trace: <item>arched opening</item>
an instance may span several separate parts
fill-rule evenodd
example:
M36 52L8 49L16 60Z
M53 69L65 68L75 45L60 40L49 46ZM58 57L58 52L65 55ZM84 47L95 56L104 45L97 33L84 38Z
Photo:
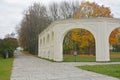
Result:
M40 46L42 46L42 39L40 39Z
M51 39L53 42L54 38L54 32L52 32L52 36Z
M63 61L69 61L67 62L72 61L79 61L77 62L82 61L80 62L84 61L82 62L87 61L95 61L95 39L91 32L87 31L89 30L77 28L75 29L73 29L67 32L68 33L64 36L63 45Z
M49 43L50 39L49 34L47 36L47 43Z
M45 45L45 36L43 39L43 45Z
M115 29L114 29L111 33L109 37L109 46L110 48L109 47L110 51L110 61L112 61L119 62L120 60L120 27Z

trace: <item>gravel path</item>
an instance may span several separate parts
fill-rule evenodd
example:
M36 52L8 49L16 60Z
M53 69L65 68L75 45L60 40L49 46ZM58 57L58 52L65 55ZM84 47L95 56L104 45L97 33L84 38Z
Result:
M14 58L13 68L11 76L11 80L119 80L119 79L103 75L87 71L79 69L73 66L88 65L90 65L101 64L101 63L91 62L71 62L67 63L63 62L51 62L38 58L35 57L30 55L25 55L21 53L18 50L17 52L15 60ZM111 63L102 63L103 64L109 64ZM113 63L111 64L116 64L117 63ZM120 64L119 61L118 64Z

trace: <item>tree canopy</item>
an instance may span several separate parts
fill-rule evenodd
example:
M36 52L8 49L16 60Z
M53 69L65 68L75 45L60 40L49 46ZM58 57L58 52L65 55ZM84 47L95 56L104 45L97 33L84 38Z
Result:
M94 2L90 2L88 1L86 2L82 2L78 9L78 11L74 14L74 18L88 17L113 17L111 13L111 11L109 7L105 7L104 5L98 5L98 4Z
M1 39L0 42L0 56L1 54L4 58L7 52L9 56L9 57L13 57L13 53L16 48L18 47L18 43L17 39L13 38L3 38L5 39Z

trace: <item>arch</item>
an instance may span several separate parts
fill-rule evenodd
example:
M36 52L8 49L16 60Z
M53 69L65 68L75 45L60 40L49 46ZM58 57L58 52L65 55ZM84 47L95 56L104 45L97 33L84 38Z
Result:
M116 38L120 37L120 27L115 27L113 31L109 31L111 32L109 35L109 51L110 57L110 61L120 61L120 43L118 39Z
M87 27L86 27L79 25L72 24L76 26L70 27L69 27L63 31L60 41L61 40L63 44L64 37L68 32L76 28L77 29L84 29L88 31L94 36L94 37L96 41L96 36L95 38L96 34L94 33L96 33L94 29L92 29L94 28L88 25ZM66 25L65 27L67 27Z
M50 33L50 42L52 42L52 30Z
M42 47L44 44L44 40L42 36Z
M55 48L54 52L55 52L54 56L54 60L57 61L63 61L63 57L62 53L63 53L62 49L62 45L64 37L69 31L75 28L80 28L85 29L92 33L95 39L96 49L96 54L97 52L96 57L96 61L109 61L109 56L108 52L109 48L108 43L106 43L106 36L107 35L103 33L106 31L107 30L103 28L107 25L103 24L102 23L102 22L96 24L95 22L84 22L80 23L79 21L79 23L73 22L72 23L68 22L66 26L66 24L59 24L58 28L56 24L57 29L56 27L57 30L55 32ZM102 34L101 32L102 30L103 32ZM104 37L101 35L105 35ZM106 54L103 54L104 53Z
M54 38L54 32L52 31L51 35L52 35L51 39L53 42Z
M109 41L110 39L110 37L113 31L116 31L114 30L118 29L120 33L120 25L119 27L115 27L109 31L108 38Z
M110 37L111 34L115 29L120 28L120 26L116 26L109 29L108 37Z
M73 19L57 21L53 23L46 29L42 32L40 33L40 37L43 37L43 41L41 42L45 43L47 39L47 35L45 35L49 33L47 32L50 32L49 36L50 36L49 42L52 42L49 44L42 45L42 49L47 50L51 48L53 48L52 54L53 60L58 61L62 61L63 57L62 56L62 46L64 38L65 35L71 30L75 28L81 28L89 31L93 35L95 39L96 49L96 61L109 61L109 36L112 31L117 27L114 26L120 26L120 19L108 18L84 18L80 19ZM45 36L45 40L44 38Z
M40 44L42 47L42 39L40 39Z
M94 37L95 39L95 36L93 32L93 31L90 30L82 27L78 28L77 26L77 28L75 27L70 29L69 29L64 32L61 38L63 44L63 41L66 34L70 31L74 29L82 29L86 30L91 33Z
M50 41L50 37L48 33L47 35L47 40L46 40L48 44Z
M43 44L45 47L45 36L43 39Z
M93 61L94 60L95 61L95 58L94 57L95 57L95 53L97 53L95 52L95 36L91 32L83 28L74 28L74 29L71 29L65 32L65 35L63 35L64 36L64 39L62 40L62 53L63 53L63 55L62 56L64 55L64 49L63 47L65 42L64 42L66 37L71 31L76 30L81 33L81 36L83 36L86 37L86 39L88 39L91 40L88 37L91 37L92 40L93 40L93 43L92 44L94 44L94 45L89 44L88 40L86 40L85 42L88 42L89 46L86 45L86 48L87 50L83 50L79 48L77 51L77 53L78 51L81 51L79 52L80 54L77 54L80 55L81 53L83 53L83 52L85 53L83 57L85 56L85 54L87 54L86 56L88 57L88 53L89 55L93 55L93 56L89 56L90 58L92 58L92 60L88 60L88 61ZM71 52L70 52L70 56L74 56L74 54L73 54L73 50L76 50L72 48L72 55L71 55ZM83 34L82 32L86 32L87 34L91 34L88 36L86 34ZM75 47L75 43L72 42ZM85 49L85 46L84 46L84 49ZM81 31L83 31L81 32ZM83 42L83 40L82 41ZM79 44L77 43L79 45ZM94 48L94 50L93 49ZM71 42L70 42L71 43ZM93 52L94 51L94 52ZM82 56L82 55L81 55ZM84 61L84 60L83 60Z
M48 53L48 57L50 60L50 50L48 50L47 55Z

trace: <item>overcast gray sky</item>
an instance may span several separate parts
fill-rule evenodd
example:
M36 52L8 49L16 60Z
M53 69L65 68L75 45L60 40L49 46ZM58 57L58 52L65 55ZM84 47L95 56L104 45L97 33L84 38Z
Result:
M65 1L63 0L0 0L0 38L4 38L5 35L9 33L15 32L15 27L20 24L21 19L22 21L23 15L23 11L25 10L31 5L35 2L40 2L46 5L48 5L50 3L55 1L56 2ZM95 2L101 5L103 4L104 5L108 7L110 7L111 10L113 15L114 15L115 18L120 18L120 0L87 0L90 1ZM74 0L64 0L67 1L76 1ZM81 1L83 0L78 0Z

